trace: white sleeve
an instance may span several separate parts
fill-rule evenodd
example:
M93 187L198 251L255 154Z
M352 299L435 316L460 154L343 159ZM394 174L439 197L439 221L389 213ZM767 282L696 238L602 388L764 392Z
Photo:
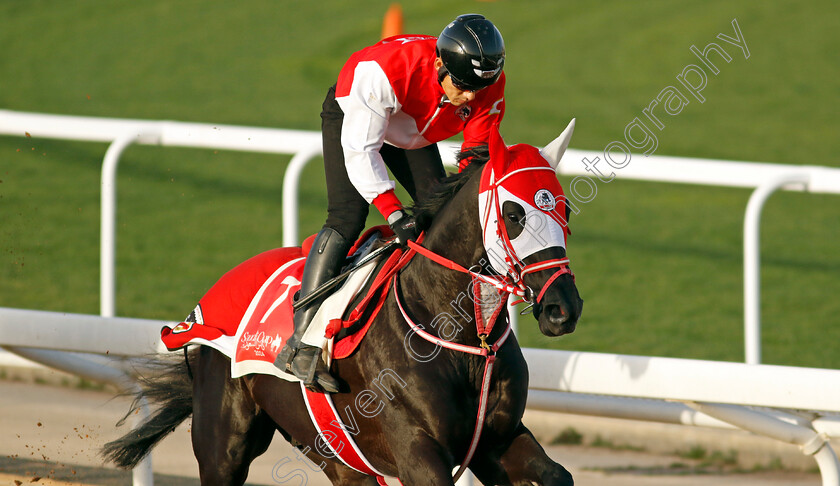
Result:
M342 128L341 143L344 151L346 167L350 181L367 202L371 203L375 197L395 187L395 183L390 178L380 153L391 114L400 109L400 105L386 75L378 63L371 60L357 64L349 95L336 99L344 113Z

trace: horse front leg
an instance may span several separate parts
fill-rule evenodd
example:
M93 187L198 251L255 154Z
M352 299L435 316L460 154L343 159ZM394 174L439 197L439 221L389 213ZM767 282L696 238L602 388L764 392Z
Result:
M541 445L537 442L530 431L524 425L520 424L513 439L508 447L500 456L500 463L511 483L515 485L529 485L534 484L546 486L570 486L574 484L572 476L565 468L548 457Z
M493 440L491 444L484 443L486 448L480 447L475 457L470 464L470 469L482 484L490 484L504 486L528 486L532 485L559 486L570 486L574 484L571 474L562 466L549 458L530 432L524 425L520 424L509 442L498 439Z
M399 479L404 486L454 486L452 475L453 463L451 455L436 441L425 435L408 438L409 443L400 445L399 449L395 449L395 458ZM412 431L407 434L417 434Z
M359 472L337 462L329 461L323 471L334 486L376 486L379 484L374 477ZM314 454L309 454L311 459L316 460L322 459Z

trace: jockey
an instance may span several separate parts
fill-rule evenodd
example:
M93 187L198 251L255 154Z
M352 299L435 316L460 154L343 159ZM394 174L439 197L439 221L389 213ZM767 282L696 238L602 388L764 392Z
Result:
M399 242L404 245L420 235L413 216L405 211L394 191L395 184L386 171L387 166L414 201L425 196L436 181L445 175L436 143L463 132L465 148L488 143L491 128L500 122L504 114L504 76L502 72L505 56L503 39L497 28L480 14L460 15L444 28L439 37L416 35L394 36L354 53L341 70L336 84L329 89L322 110L322 137L328 201L328 219L314 241L305 264L299 299L338 274L351 246L362 231L371 203L378 209L394 231ZM338 381L329 373L318 347L302 343L302 337L319 307L322 298L294 312L295 332L275 359L275 365L301 379L308 388L338 392Z

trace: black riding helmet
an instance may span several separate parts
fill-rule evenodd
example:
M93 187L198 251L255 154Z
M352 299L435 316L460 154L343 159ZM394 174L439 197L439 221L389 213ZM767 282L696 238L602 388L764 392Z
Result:
M441 81L449 73L456 88L473 91L493 85L501 75L505 57L504 41L495 25L480 14L466 14L459 16L444 28L437 41L437 54L444 63L438 75Z

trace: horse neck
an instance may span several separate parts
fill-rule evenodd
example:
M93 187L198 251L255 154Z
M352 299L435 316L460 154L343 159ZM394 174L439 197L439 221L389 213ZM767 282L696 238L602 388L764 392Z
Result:
M400 274L400 287L403 304L411 316L429 332L453 342L475 346L480 344L476 329L474 304L470 297L471 275L449 269L421 255L416 255L410 263ZM466 268L476 265L486 254L483 246L478 218L478 206L477 199L478 181L476 177L461 189L443 208L436 216L423 241L423 247ZM455 324L459 329L454 339L440 334L440 329L434 329L434 322ZM496 326L488 341L492 342L501 334L503 326Z

